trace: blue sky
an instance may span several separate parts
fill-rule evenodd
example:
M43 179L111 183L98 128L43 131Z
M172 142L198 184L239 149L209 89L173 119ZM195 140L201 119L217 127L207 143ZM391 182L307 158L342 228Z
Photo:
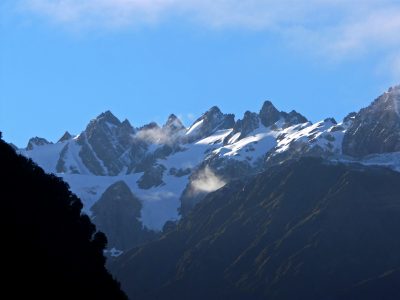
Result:
M390 86L400 82L400 1L378 0L348 1L336 0L282 1L260 0L79 0L4 0L0 6L0 128L6 140L23 147L31 136L41 136L55 142L66 130L78 134L93 117L108 109L121 119L128 118L135 127L151 121L163 123L170 113L178 114L187 125L213 105L219 106L222 111L241 117L245 110L258 111L264 100L270 100L281 110L297 110L313 121L332 116L339 120L347 114L369 104L372 100Z

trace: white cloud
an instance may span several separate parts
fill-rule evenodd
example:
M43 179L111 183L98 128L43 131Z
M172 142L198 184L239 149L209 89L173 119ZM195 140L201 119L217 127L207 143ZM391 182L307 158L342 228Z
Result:
M340 57L344 55L364 53L372 49L375 51L385 49L391 49L396 50L400 49L400 39L399 35L400 29L400 5L398 8L382 9L378 9L367 14L360 15L356 20L351 20L332 29L332 33L328 31L327 37L332 37L333 41L329 44L326 50Z
M216 190L222 187L226 184L226 182L220 178L213 172L209 166L206 166L205 169L198 173L196 178L191 182L191 186L194 193L205 192L211 192Z
M288 43L334 59L340 59L378 50L386 51L390 55L400 52L400 4L398 0L262 0L19 0L22 7L28 11L48 18L54 22L74 28L123 28L149 24L159 24L170 18L183 21L193 22L211 28L244 28L248 30L258 30L276 33L287 39Z
M120 25L130 25L143 22L159 22L170 16L188 16L192 20L193 18L207 26L222 27L244 27L256 29L274 29L289 26L308 26L314 24L332 23L332 16L340 21L343 17L361 15L366 16L377 9L385 8L392 9L397 1L381 0L366 0L354 1L332 0L213 0L20 0L22 7L35 13L41 14L61 23L80 22L87 24L90 20L93 25L103 26Z
M168 144L166 145L174 144L183 134L183 129L182 131L174 132L167 128L153 127L155 128L150 128L142 129L136 133L135 138L137 138L150 143L157 144Z

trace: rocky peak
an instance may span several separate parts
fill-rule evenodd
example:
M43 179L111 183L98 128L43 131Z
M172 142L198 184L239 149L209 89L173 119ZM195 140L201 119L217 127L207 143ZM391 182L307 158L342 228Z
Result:
M83 137L85 136L89 139L95 138L93 139L103 138L110 135L115 134L115 129L121 126L120 120L113 115L110 111L106 111L97 116L96 118L90 121L86 128L84 132L86 134L79 136L78 141L82 141Z
M72 136L67 130L58 141L58 142L62 142L70 140L73 136Z
M360 157L371 154L395 152L400 151L400 86L396 86L391 88L386 92L375 100L372 104L367 107L362 109L356 114L352 123L349 127L345 134L343 142L343 153L353 156Z
M220 107L214 106L210 108L204 115L211 116L219 116L223 115L223 114L219 108Z
M121 124L121 128L123 128L132 132L136 131L135 130L133 126L131 124L126 118Z
M272 125L280 119L281 115L280 113L270 101L265 101L259 113L259 116L262 124L266 127L268 127Z
M122 123L120 121L111 111L107 110L107 111L100 114L96 119L96 121L101 122L107 122L118 126L119 125Z
M239 119L235 124L232 133L224 140L227 141L235 134L239 132L241 133L239 138L237 139L240 139L246 136L251 132L256 129L259 128L260 124L260 119L258 114L253 112L247 111L244 114L243 119Z
M133 142L131 137L136 133L134 129L127 120L121 123L119 119L114 116L110 111L106 111L90 122L83 133L78 137L78 142L82 147L79 155L88 169L93 173L97 175L116 175L120 173L124 166L124 158L120 157L129 149Z
M48 141L44 138L38 137L33 137L35 138L31 138L28 142L28 144L26 148L28 150L32 150L37 146L41 146L49 144L51 144L52 143Z
M166 122L163 126L163 129L172 132L177 132L186 129L182 122L181 121L176 115L172 114L168 117L168 118Z

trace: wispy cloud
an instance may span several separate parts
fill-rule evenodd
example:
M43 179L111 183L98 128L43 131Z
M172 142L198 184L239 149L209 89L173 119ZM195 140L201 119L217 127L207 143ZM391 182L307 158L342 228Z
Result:
M72 27L109 28L122 28L150 24L159 24L172 17L178 19L192 22L211 28L241 28L271 32L280 34L297 47L302 47L335 59L340 59L373 51L380 50L386 51L390 55L400 51L400 4L398 0L357 0L353 1L343 0L236 0L20 0L21 7L25 10L48 18L54 22Z
M194 193L205 192L211 192L216 190L222 187L226 184L226 182L216 175L209 166L206 166L205 169L198 173L196 178L191 182L191 186Z
M371 7L369 10L364 9L356 10L349 10L345 16L332 24L327 24L323 26L315 27L299 26L290 28L284 28L283 32L298 45L307 46L322 54L328 54L334 59L339 59L345 57L367 53L373 51L391 51L395 52L400 49L400 40L399 36L400 28L400 4L396 6Z
M137 138L146 142L154 144L165 144L170 145L175 143L183 134L183 130L181 131L176 131L178 132L173 131L169 128L165 128L155 127L154 128L150 128L142 129L136 133L135 138Z

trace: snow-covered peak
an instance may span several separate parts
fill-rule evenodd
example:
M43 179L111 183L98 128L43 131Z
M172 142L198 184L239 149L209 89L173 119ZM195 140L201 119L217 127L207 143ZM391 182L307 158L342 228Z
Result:
M108 187L119 180L123 180L142 204L140 219L144 227L159 231L167 220L179 220L183 203L191 203L190 195L198 195L190 193L194 178L203 178L199 174L208 166L225 182L258 172L289 159L307 156L316 156L331 159L346 158L374 154L374 161L391 152L400 151L400 117L394 113L397 104L400 100L400 85L390 89L369 106L358 113L349 114L338 124L332 117L313 124L295 110L288 113L278 110L269 100L264 103L259 113L246 111L241 119L235 121L233 114L224 114L216 105L203 113L187 130L176 115L170 115L163 127L153 122L138 128L133 128L127 119L121 123L109 110L91 121L87 127L78 137L72 138L67 133L60 143L52 144L41 138L32 138L30 149L18 151L31 158L47 171L56 173L67 181L71 187L84 201L86 213L90 208L97 201ZM385 164L395 156L391 155L384 159Z
M235 122L233 114L223 114L217 106L213 106L192 124L186 133L187 138L188 142L192 142L192 141L204 138L217 131L218 130L229 129L234 127Z

